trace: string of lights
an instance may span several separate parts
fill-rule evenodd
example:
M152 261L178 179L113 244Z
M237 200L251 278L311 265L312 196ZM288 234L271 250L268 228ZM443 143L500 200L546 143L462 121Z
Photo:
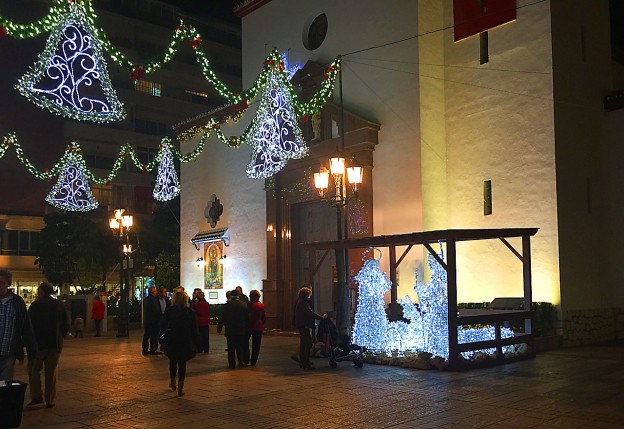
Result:
M118 49L113 45L106 34L97 23L98 19L91 0L57 0L46 16L35 22L28 24L17 24L0 15L0 33L21 39L32 38L46 32L52 32L61 24L68 14L75 15L83 15L93 36L101 50L106 52L114 62L129 72L130 78L137 80L161 68L173 59L181 44L186 41L194 51L205 78L223 98L232 104L239 104L243 106L243 111L248 107L247 101L253 99L268 84L273 68L285 75L286 88L291 94L298 116L305 119L317 113L332 94L336 77L340 67L340 61L337 57L327 69L320 90L307 102L303 102L298 99L295 89L289 81L290 70L286 69L282 58L277 50L273 50L267 59L263 70L249 88L237 93L231 90L215 73L203 49L201 36L193 26L181 20L179 25L175 29L171 40L165 51L150 61L143 64L132 62Z

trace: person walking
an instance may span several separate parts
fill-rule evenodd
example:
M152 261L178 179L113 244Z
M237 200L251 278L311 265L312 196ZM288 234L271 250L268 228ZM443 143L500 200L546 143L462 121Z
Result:
M29 314L28 314L24 300L10 289L12 281L12 273L8 270L0 268L0 381L12 382L14 375L15 361L23 362L25 356L24 349L25 347L29 359L33 359L37 353L37 346Z
M193 308L196 314L199 338L198 345L198 353L209 353L209 339L210 317L210 306L205 298L205 294L203 291L199 291L197 295L197 300Z
M223 307L223 311L217 327L217 331L220 335L225 325L225 334L227 342L228 359L229 369L236 369L236 359L238 359L239 367L244 367L248 365L244 362L244 345L246 338L246 332L248 317L248 309L247 304L238 299L239 294L237 290L232 290L230 299Z
M241 286L236 286L235 289L238 293L239 298L238 299L246 304L249 303L249 299L248 296L243 293L243 290Z
M312 345L312 335L311 331L315 324L315 320L322 320L327 315L319 315L313 311L309 303L313 291L305 284L298 292L298 298L295 305L293 317L294 326L298 329L300 336L299 363L302 369L314 369L310 360L310 352Z
M165 287L161 287L159 290L158 297L160 308L163 315L168 307L171 305L171 299L169 298L167 289Z
M142 355L154 355L161 354L158 350L158 333L160 321L162 320L163 315L157 295L157 290L155 286L150 286L148 289L148 295L144 298L143 305L143 315L144 333L142 341Z
M83 337L83 332L85 324L85 321L81 314L78 314L74 320L73 326L74 328L74 338Z
M51 408L55 406L57 378L57 369L63 346L63 340L69 333L70 325L65 308L60 301L52 297L53 287L48 283L44 282L39 285L37 299L33 302L28 310L32 323L35 336L38 346L38 351L34 359L28 361L29 383L31 400L29 406L42 404L45 398L46 407ZM43 368L45 379L45 392L42 391L41 380L41 372Z
M161 329L165 330L169 328L169 342L164 346L165 354L169 359L169 368L170 382L169 387L173 391L177 390L178 396L183 396L186 372L186 365L188 360L192 359L195 355L197 350L198 334L196 317L194 311L190 308L188 295L182 291L176 291L173 295L170 308L168 307L161 323Z
M255 366L258 360L264 326L266 322L266 318L264 304L259 301L261 295L258 290L252 290L250 293L250 301L248 305L249 311L247 344L249 344L249 338L251 338L251 352L250 365Z
M102 329L102 323L104 318L105 310L105 306L101 299L100 295L95 295L92 308L92 319L94 320L96 332L96 337L100 337Z

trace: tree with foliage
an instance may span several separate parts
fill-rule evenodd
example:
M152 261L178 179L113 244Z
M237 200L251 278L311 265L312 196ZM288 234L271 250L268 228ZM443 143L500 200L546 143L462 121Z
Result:
M141 253L146 260L146 264L155 265L155 279L158 287L166 287L169 291L180 284L180 226L179 222L180 208L180 198L178 197L170 201L158 203L153 216L143 227L141 233Z
M108 270L118 261L118 244L108 228L107 220L97 212L53 212L44 217L45 226L40 233L35 263L41 268L45 277L53 284L61 287L71 285L84 289L93 290L98 283L105 283Z
M180 285L180 267L179 258L177 255L162 251L156 259L155 268L155 280L158 287L165 287L168 291Z

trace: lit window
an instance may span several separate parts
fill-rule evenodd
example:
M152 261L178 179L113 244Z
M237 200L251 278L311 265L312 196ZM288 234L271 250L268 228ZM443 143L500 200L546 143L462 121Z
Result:
M138 92L153 95L151 96L161 97L161 86L160 84L144 80L135 80L135 91Z
M196 96L206 98L210 97L208 96L210 95L203 93L194 91L186 90L185 91L185 92L192 95L192 96Z

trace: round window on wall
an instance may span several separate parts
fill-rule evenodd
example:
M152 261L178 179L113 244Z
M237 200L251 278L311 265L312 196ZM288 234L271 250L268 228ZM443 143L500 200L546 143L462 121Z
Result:
M303 43L306 49L311 51L316 49L321 46L326 37L328 26L328 22L326 14L323 13L318 15L307 22L304 28L303 35Z

